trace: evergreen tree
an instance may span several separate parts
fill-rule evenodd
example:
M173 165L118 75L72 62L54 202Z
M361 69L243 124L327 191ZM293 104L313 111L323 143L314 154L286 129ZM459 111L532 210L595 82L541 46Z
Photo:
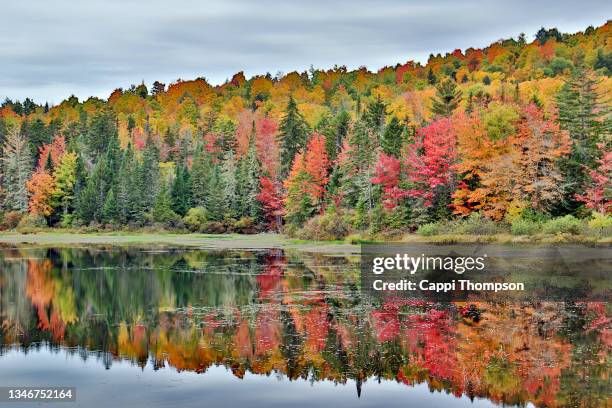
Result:
M334 162L342 148L345 139L350 129L350 114L343 110L335 117L329 129L322 132L326 138L326 150L330 163Z
M430 67L428 71L427 78L429 84L431 85L435 85L437 81L437 78L433 72L432 68Z
M226 203L224 197L224 188L219 167L220 166L214 165L210 174L208 182L209 189L206 197L205 206L209 219L213 221L222 221L227 213Z
M102 213L104 219L110 221L114 221L118 219L117 202L115 188L111 188L108 193L105 201Z
M165 84L158 81L154 81L151 91L151 95L154 96L156 96L164 92L165 92Z
M372 182L371 184L373 162L375 158L375 152L373 139L371 132L365 124L363 120L358 120L353 127L348 137L349 150L347 159L343 162L340 168L340 179L341 191L344 203L350 207L356 205L359 198L364 195L368 206L371 204L372 194Z
M434 114L447 117L450 116L457 107L462 98L462 92L458 90L455 82L449 79L447 79L439 84L436 88L436 96L432 100L432 111Z
M236 147L236 126L232 121L228 120L223 120L215 122L215 131L220 135L218 144L222 153L226 153L231 151L235 151Z
M374 102L369 103L363 116L364 122L368 128L372 131L377 140L381 137L384 129L384 125L386 112L386 105L382 101L379 94Z
M261 165L257 156L253 134L249 140L249 147L246 157L240 162L237 180L237 189L239 194L241 215L251 217L258 221L261 216L261 205L257 197L260 192Z
M106 171L106 160L99 160L95 165L91 173L79 195L77 209L77 216L83 223L88 224L95 221L101 222L103 215L103 210L107 195L107 187L104 180L104 174Z
M109 190L114 184L120 164L120 152L118 134L110 132L105 143L105 153L101 154L88 177L84 177L87 172L81 159L77 164L77 179L76 183L77 209L77 217L83 222L87 224L94 222L102 222L106 220L104 216L104 208Z
M183 165L176 165L175 175L171 190L172 206L174 212L181 216L185 215L190 207L190 198L189 183L190 175L188 169Z
M154 203L154 200L157 195L159 175L159 167L160 155L159 148L149 135L143 154L142 166L140 166L140 189L143 205L143 211L148 212L152 207Z
M222 164L220 177L223 188L223 197L226 207L227 207L228 217L234 217L238 214L240 207L238 200L237 185L237 174L238 168L237 168L233 152L230 150L226 155L225 159Z
M91 120L91 122L84 136L84 144L91 158L94 159L105 152L109 144L113 139L118 138L118 132L116 123L117 119L111 109L104 109L95 113Z
M306 123L299 111L296 103L292 96L290 97L284 116L280 124L279 130L279 134L281 174L281 178L286 178L288 174L296 154L301 151L306 147L308 136L308 128Z
M192 199L192 203L194 207L206 207L206 201L207 197L210 193L208 186L211 170L210 166L212 158L210 156L205 150L202 144L199 143L194 154L190 180L190 188Z
M163 182L160 186L159 191L155 199L155 202L152 211L152 216L154 221L162 223L169 223L178 218L178 215L173 211L174 205L173 199L170 193L167 183Z
M136 160L132 146L129 144L123 153L116 180L116 203L118 221L122 223L134 222L140 220L142 215L142 199L138 183L138 164Z
M40 154L40 149L43 145L51 142L53 137L51 131L39 117L31 122L27 120L23 122L21 130L24 136L29 140L31 152L35 162L37 162Z
M596 166L601 153L597 145L604 140L604 135L610 135L610 128L609 107L598 104L598 96L596 92L597 81L584 68L577 68L573 74L566 81L557 96L558 114L558 120L561 128L568 131L573 142L570 156L562 159L560 164L564 177L564 184L565 194L564 205L566 210L572 211L581 205L576 199L576 194L582 194L588 181L588 171Z
M383 136L381 140L381 146L385 154L390 155L399 158L403 142L402 139L404 132L404 127L397 118L398 117L393 116L391 120L385 129Z
M32 170L32 158L27 139L22 134L19 128L15 127L8 130L3 147L2 145L1 165L0 169L3 176L2 182L5 195L5 199L3 207L8 210L24 212L28 209L28 192L26 185Z

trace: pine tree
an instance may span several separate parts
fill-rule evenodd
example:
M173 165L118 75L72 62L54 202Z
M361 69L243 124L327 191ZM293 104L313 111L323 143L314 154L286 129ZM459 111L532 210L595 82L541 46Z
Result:
M261 206L257 198L260 192L261 165L258 158L255 143L254 135L252 135L249 141L249 148L245 159L244 170L244 178L246 190L245 189L243 198L244 202L243 207L245 214L259 222L261 216Z
M95 165L92 171L78 197L77 216L83 223L88 224L94 221L100 222L102 218L103 207L105 203L107 194L107 187L104 180L106 171L106 160L99 160Z
M378 138L380 137L383 131L386 112L386 104L383 103L379 94L376 99L368 105L366 110L363 116L364 121L366 125L374 134Z
M102 212L104 219L111 222L117 220L118 216L117 207L117 201L115 192L115 188L111 188L108 193L104 203L104 206Z
M281 178L286 178L292 165L295 155L306 147L308 135L308 128L306 123L299 111L296 103L292 96L290 97L284 116L280 124L278 136L280 147Z
M4 208L9 210L24 212L28 209L28 191L26 185L32 170L32 159L27 140L21 133L19 128L15 127L8 130L4 144L2 148L1 162L2 166L0 168L4 176L3 183L3 188L5 192L5 197Z
M404 132L404 127L397 118L398 117L393 116L391 120L385 129L383 136L381 140L381 146L385 154L390 155L399 158L403 142L402 139Z
M447 79L439 84L436 88L436 96L432 100L432 111L434 114L446 117L450 116L457 107L462 98L462 92L458 90L455 82L449 79Z
M431 85L435 85L437 81L437 78L433 72L432 68L430 67L428 71L427 78L429 84Z
M573 211L582 204L576 200L576 194L582 194L589 179L589 171L597 166L597 161L602 154L597 144L604 141L604 135L610 135L610 129L609 108L599 104L596 90L597 82L588 71L579 67L566 81L557 96L558 114L558 120L562 129L568 131L573 143L569 157L561 159L560 165L564 178L564 187L565 193L563 203L566 211Z
M89 154L90 158L94 159L103 154L107 149L112 140L118 137L117 120L113 112L109 109L106 109L99 111L92 117L91 122L84 136L84 144Z
M349 206L355 206L361 195L370 209L373 196L371 179L375 155L373 136L363 120L357 120L348 136L346 144L341 155L339 173L340 171L340 193L343 198L343 202Z
M202 144L199 143L194 154L190 180L190 188L192 199L192 203L194 207L206 207L206 202L207 198L210 194L208 183L211 175L211 170L210 166L212 158L210 156L204 149Z
M330 163L334 162L342 148L345 139L350 129L350 114L345 111L341 111L330 124L329 130L322 132L326 137L326 150Z
M143 211L148 212L153 206L155 197L156 197L158 188L160 152L157 146L150 136L147 139L146 146L143 153L142 166L140 166L140 185L141 195L143 202Z
M225 159L222 164L220 177L223 188L223 198L227 208L228 213L228 217L235 217L238 213L240 209L238 200L237 183L238 185L237 176L238 168L237 168L233 152L231 150L227 152Z
M152 211L152 216L154 221L162 223L167 223L172 221L178 218L178 216L173 210L174 204L173 199L170 193L167 183L163 182L160 186Z
M208 183L208 193L205 202L205 206L209 219L213 221L222 221L227 213L226 203L224 199L224 188L219 167L218 165L214 165L210 173Z
M117 221L121 223L126 223L133 222L142 224L146 213L152 204L151 198L145 198L144 195L147 189L144 185L145 180L142 167L135 156L135 154L131 144L128 144L121 157L119 164L118 169L113 178L108 180L109 188L115 189L114 193L116 202L116 211ZM113 164L108 164L109 169ZM107 219L106 221L112 221Z
M183 216L185 215L190 207L190 201L189 183L190 175L188 169L183 165L177 165L176 167L174 180L172 186L171 192L172 202L172 208L178 215Z

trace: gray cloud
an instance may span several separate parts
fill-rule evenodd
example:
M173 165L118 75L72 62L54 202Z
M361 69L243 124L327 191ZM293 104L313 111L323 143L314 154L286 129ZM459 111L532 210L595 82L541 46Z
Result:
M164 1L92 0L77 2L69 0L5 0L0 15L0 98L22 99L30 96L37 101L57 103L73 93L80 98L91 96L107 97L115 87L127 87L142 80L149 84L156 80L168 83L180 78L206 77L213 83L221 83L237 71L244 70L248 76L268 72L304 70L311 66L327 68L337 64L355 68L361 65L374 69L412 59L425 61L430 53L445 53L457 48L482 47L500 38L506 38L524 32L531 36L542 26L555 26L566 33L582 30L589 25L602 25L611 14L612 4L608 1L524 1L384 0L380 1L348 0L271 1L185 0Z

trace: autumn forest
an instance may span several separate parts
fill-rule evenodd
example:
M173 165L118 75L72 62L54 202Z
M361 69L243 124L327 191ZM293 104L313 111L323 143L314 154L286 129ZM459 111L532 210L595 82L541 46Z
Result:
M610 229L612 212L610 182L612 166L611 135L612 44L610 23L570 35L542 27L531 40L525 34L498 41L483 49L456 50L445 55L431 55L426 65L410 61L371 72L365 68L349 71L345 66L247 77L240 72L216 87L203 78L115 89L106 100L69 98L54 106L40 105L31 100L4 100L0 109L0 217L2 229L76 228L101 230L150 228L211 233L279 231L309 239L341 239L351 234L392 235L416 232L430 236L458 226L472 226L469 232L508 231L518 235L539 232L577 233L585 228Z

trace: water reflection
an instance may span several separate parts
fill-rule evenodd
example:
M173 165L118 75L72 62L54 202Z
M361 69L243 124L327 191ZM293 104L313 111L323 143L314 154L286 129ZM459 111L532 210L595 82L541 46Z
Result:
M247 373L319 382L354 383L358 395L365 382L391 380L412 387L426 385L429 389L448 393L450 398L486 398L494 403L524 406L530 402L538 406L607 406L612 401L609 396L612 335L607 304L449 304L437 305L411 301L377 304L359 295L359 268L355 259L317 255L288 254L278 250L255 252L218 252L194 250L96 249L25 249L5 248L0 254L0 345L5 358L17 349L36 358L35 350L60 348L85 359L95 358L99 365L109 368L123 360L154 371L169 366L180 372L206 373L218 364L229 369L235 377L244 378Z

